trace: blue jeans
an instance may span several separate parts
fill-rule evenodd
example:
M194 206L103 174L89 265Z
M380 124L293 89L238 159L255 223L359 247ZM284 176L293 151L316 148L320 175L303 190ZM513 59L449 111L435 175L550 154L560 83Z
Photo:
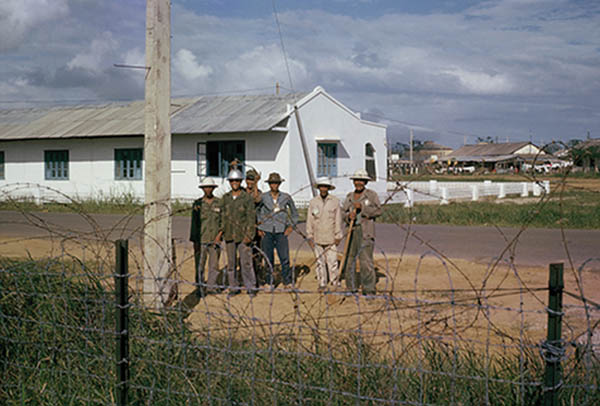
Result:
M276 248L281 265L281 271L283 282L283 284L292 284L292 277L290 267L288 237L283 233L278 233L266 232L262 240L262 249L270 263L266 264L269 284L273 284L274 251Z

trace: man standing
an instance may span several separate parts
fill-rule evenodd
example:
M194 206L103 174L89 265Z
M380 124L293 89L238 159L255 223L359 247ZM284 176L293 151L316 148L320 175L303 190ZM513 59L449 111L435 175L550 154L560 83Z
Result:
M374 269L373 255L375 235L375 218L382 214L382 208L376 192L365 187L370 179L368 173L363 169L358 169L351 178L356 189L352 192L348 193L342 207L343 216L346 223L351 226L350 244L345 264L342 264L348 290L356 293L361 285L363 295L375 294L376 277ZM357 282L356 269L356 260L358 256L360 263L360 280Z
M310 202L307 214L306 229L309 243L313 249L317 260L317 264L316 271L319 284L319 291L324 291L327 287L328 279L333 287L339 286L339 276L337 260L337 252L336 247L342 239L342 219L341 215L340 202L338 198L329 194L329 191L335 189L329 178L319 178L315 186L319 189L319 196L314 197Z
M254 203L250 195L241 188L243 177L242 173L237 169L232 169L229 173L227 178L230 183L231 190L223 196L221 208L221 222L222 230L220 234L225 241L228 260L227 271L230 297L241 292L236 274L238 253L240 257L242 281L247 291L252 297L256 295L256 284L251 255L251 243L254 237L256 217Z
M252 257L253 267L257 282L257 288L266 282L265 271L263 265L263 255L261 251L261 243L262 239L259 233L256 233L252 243ZM260 174L252 168L246 172L246 191L252 198L254 202L257 216L258 216L258 210L261 203L262 195L262 191L257 186L258 182L260 179Z
M292 197L287 193L278 190L283 180L278 173L272 172L266 182L269 184L270 191L263 193L259 212L258 225L259 233L263 239L262 244L262 248L269 262L266 266L268 275L269 284L273 286L274 249L277 249L277 253L281 264L281 270L284 287L289 288L295 280L290 269L288 237L297 223L298 219L298 214Z
M193 243L194 249L196 292L197 297L204 297L207 291L213 291L217 288L218 266L220 254L219 237L221 226L220 201L212 194L217 186L211 178L205 178L198 187L203 190L204 196L194 201L192 209L190 239ZM208 282L204 277L204 269L208 259Z

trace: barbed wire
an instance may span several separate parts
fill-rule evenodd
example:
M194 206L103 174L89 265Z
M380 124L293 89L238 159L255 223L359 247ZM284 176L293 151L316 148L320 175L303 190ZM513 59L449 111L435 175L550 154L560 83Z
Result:
M570 254L570 244L561 223L562 244L569 263L562 314L565 334L558 344L545 341L545 317L550 311L546 301L547 281L516 262L516 250L536 215L553 199L564 199L566 177L549 193L543 191L534 210L510 236L498 225L494 226L504 242L496 256L475 266L457 258L420 234L413 221L412 207L403 207L408 223L396 223L398 245L392 253L375 244L376 292L363 295L338 287L319 292L314 272L317 260L303 228L295 227L296 241L289 251L295 282L290 288L281 284L281 263L270 264L260 246L253 250L262 271L276 275L272 285L257 285L258 296L223 294L229 286L224 271L225 258L220 258L217 292L198 298L193 247L186 239L174 237L174 252L164 252L175 271L160 282L172 285L178 293L169 307L149 307L149 295L142 287L158 278L147 273L148 265L143 250L145 223L138 207L108 220L89 212L84 202L52 188L37 194L43 203L59 204L70 211L69 220L60 215L35 212L19 192L42 187L24 184L1 187L2 198L18 216L0 216L1 227L14 229L11 237L0 236L0 399L7 404L25 398L39 404L75 403L115 405L114 341L123 333L115 332L114 277L114 239L129 239L129 283L131 294L128 309L131 375L129 383L131 397L144 404L219 403L248 404L277 403L372 403L418 405L467 403L490 404L504 403L531 404L552 388L543 383L544 362L561 362L563 373L559 388L576 404L594 405L599 401L600 309L592 287L599 258L577 259ZM395 198L411 185L398 184L381 202L384 210L398 209ZM425 251L419 255L409 254L409 241L417 241ZM169 215L179 222L190 208L173 209Z

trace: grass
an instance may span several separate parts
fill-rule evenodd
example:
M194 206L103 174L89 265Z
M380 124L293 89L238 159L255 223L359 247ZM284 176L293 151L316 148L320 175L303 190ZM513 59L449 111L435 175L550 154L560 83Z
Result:
M134 295L130 310L131 360L130 405L232 404L241 403L266 404L333 404L393 402L415 404L477 404L527 405L540 403L543 362L533 345L526 347L519 353L507 352L487 358L464 343L453 346L425 339L409 350L392 356L385 356L358 334L349 333L334 337L328 345L316 335L311 343L299 342L294 335L281 332L276 336L235 339L227 330L221 335L204 329L193 332L186 321L187 310L181 307L157 315L145 310ZM111 290L111 278L99 276L81 264L53 260L37 261L0 260L0 405L114 404L115 373L114 294ZM561 398L574 404L599 404L600 367L597 363L588 369L573 355L563 365L565 380ZM235 332L236 328L230 319L228 327ZM583 383L596 386L584 389Z
M404 208L402 204L390 204L385 206L383 214L377 221L388 223L440 224L468 226L503 226L518 227L526 225L530 227L553 228L596 229L600 228L600 207L599 196L598 192L582 191L564 193L562 199L554 198L525 203L517 201L508 201L501 203L490 201L468 202L452 202L447 205L416 205L410 209Z

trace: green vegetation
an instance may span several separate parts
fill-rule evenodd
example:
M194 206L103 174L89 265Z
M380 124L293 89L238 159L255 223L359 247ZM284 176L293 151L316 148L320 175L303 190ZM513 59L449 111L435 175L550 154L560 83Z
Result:
M509 200L501 203L491 201L469 202L455 202L445 205L418 204L411 208L404 208L402 204L390 204L385 206L383 215L379 218L379 222L405 224L411 223L422 224L440 224L470 226L506 226L515 227L524 226L544 228L556 228L560 227L580 229L600 229L600 206L599 193L583 191L565 193L562 199L554 198L527 203L523 203Z
M131 360L130 405L231 404L239 401L256 404L334 404L396 402L413 404L516 405L540 403L543 362L534 345L524 347L521 354L509 351L488 357L464 344L455 347L432 340L423 340L404 352L385 356L379 348L369 344L361 336L349 334L326 344L320 336L298 342L292 334L261 338L234 339L226 332L191 331L185 321L186 312L181 306L163 314L153 314L143 309L135 298L130 310ZM25 405L114 404L115 373L114 294L107 287L112 286L112 279L98 276L80 264L49 261L35 263L0 259L0 405ZM570 360L563 362L564 378L562 397L571 404L600 404L600 365L586 366L571 353ZM232 319L225 322L229 328L236 328Z

